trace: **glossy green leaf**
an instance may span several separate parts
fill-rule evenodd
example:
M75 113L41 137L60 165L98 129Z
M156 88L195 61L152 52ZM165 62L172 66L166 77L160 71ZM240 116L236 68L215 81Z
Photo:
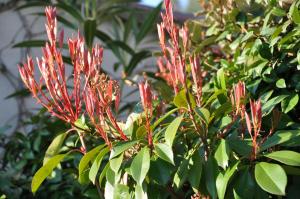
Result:
M189 169L188 171L190 158L184 158L181 162L174 176L173 181L174 185L176 189L180 189L185 181L186 181L189 174Z
M226 90L226 82L224 70L223 68L222 68L218 70L217 73L217 88L222 90Z
M276 81L276 87L281 88L286 88L286 84L284 79L282 78Z
M131 164L130 168L131 174L133 178L137 183L137 184L142 185L143 182L149 170L150 166L150 157L149 148L146 146L138 152L138 153L134 158Z
M183 108L181 107L188 108L188 103L186 93L186 92L184 89L180 91L174 98L173 103L179 108ZM196 103L194 98L192 94L189 93L190 103L191 103L191 107L193 110L196 106Z
M147 199L148 197L147 195L145 183L144 182L142 186L140 185L136 185L135 188L135 198L140 199Z
M286 95L279 95L281 96L277 96L269 100L262 106L262 110L263 116L267 115L272 111L274 107L287 97L289 96Z
M229 157L230 153L230 149L226 141L227 140L221 139L220 144L218 146L214 156L217 162L217 164L225 170L228 165Z
M189 162L190 168L188 174L187 179L189 182L194 191L195 192L199 191L199 187L202 174L202 167L203 167L201 158L197 152L192 156L192 157Z
M110 159L110 168L116 173L118 173L122 163L123 159L123 154L122 152L119 156L114 158Z
M80 183L85 183L85 179L84 176L89 170L88 166L95 158L100 151L101 150L105 147L105 145L101 145L94 148L87 153L82 157L80 161L78 170L79 172L79 179L78 179Z
M180 109L178 108L174 108L176 109L173 109L168 112L157 120L156 120L152 126L151 127L153 131L160 123L166 119L171 115Z
M49 146L46 151L43 162L43 165L45 165L52 156L53 158L53 156L58 154L60 150L67 135L67 133L63 132L65 133L62 133L58 135L54 138Z
M34 194L36 192L44 180L51 174L54 169L68 154L68 153L64 154L61 154L54 156L48 160L46 164L37 171L33 177L31 185L31 190Z
M285 190L287 183L287 177L285 172L281 166L277 164L275 164L264 162L260 162L255 165L255 177L256 181L261 188L266 191L273 194L278 195L285 195Z
M291 6L289 10L289 14L292 19L294 23L299 24L300 24L300 13L297 5L297 1L295 1Z
M216 182L217 194L219 199L224 199L227 187L228 184L233 175L237 170L237 169L239 162L236 163L236 164L231 167L233 168L228 168L225 172L225 173L220 172L217 177Z
M114 188L113 199L130 199L129 187L123 184L118 184L114 186Z
M138 143L138 140L136 140L132 141L124 142L120 143L114 147L113 148L111 151L110 158L111 159L117 156L133 146L137 143Z
M281 130L276 132L271 136L261 145L260 150L261 151L263 151L267 149L276 145L282 144L287 142L295 138L300 137L300 130Z
M96 177L97 175L102 162L103 157L109 152L109 148L108 147L104 147L106 148L102 149L93 162L93 163L89 172L89 178L93 183L94 185L95 183Z
M166 144L169 144L167 145L172 146L174 140L179 127L182 121L183 117L183 116L184 115L180 116L173 120L169 125L166 130L165 135Z
M200 108L196 107L195 109L195 113L200 117L202 121L204 121L205 124L208 125L210 121L210 114L209 110L206 110L208 109L201 107L203 108Z
M217 196L216 181L218 173L217 163L216 162L214 158L210 157L209 157L207 162L205 162L204 172L203 172L205 175L205 184L208 191L212 198L215 199Z
M295 93L295 94L292 95L284 99L281 103L282 111L285 113L287 113L293 109L298 103L299 99L299 95Z
M284 150L280 150L282 151L277 151L264 155L265 156L271 159L281 162L281 163L293 166L300 166L300 153L294 152L295 151Z
M155 151L160 158L174 165L174 157L172 149L169 145L163 143L159 143L155 145Z

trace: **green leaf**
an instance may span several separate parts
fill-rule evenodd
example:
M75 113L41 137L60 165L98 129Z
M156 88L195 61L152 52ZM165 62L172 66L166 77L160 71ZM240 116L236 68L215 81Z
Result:
M184 89L180 91L175 97L173 101L173 103L179 108L183 108L181 107L188 108L188 103L186 95L186 91ZM190 108L194 109L196 107L196 103L194 98L192 94L189 93L189 96L191 104L192 107Z
M67 154L60 154L53 157L47 161L47 163L36 172L32 180L31 187L32 192L35 193L40 186L43 181L51 174L53 170L69 153L65 153Z
M281 88L286 88L286 84L284 79L282 78L276 81L276 87Z
M135 198L140 199L146 199L148 198L146 190L146 187L144 183L143 182L143 186L140 185L136 185L135 188Z
M94 159L99 152L101 150L105 147L104 143L103 145L100 145L91 150L87 153L84 155L80 161L79 166L79 179L78 179L80 183L85 183L85 174L87 174L88 170L88 166L91 161L94 160Z
M300 15L299 10L297 5L297 1L295 1L291 6L289 10L289 14L294 23L299 24L300 24Z
M197 153L195 153L190 160L189 164L190 166L190 167L187 178L190 184L194 191L195 192L199 191L199 187L202 174L202 161L200 155Z
M156 160L151 160L149 172L148 172L150 177L151 175L151 180L160 185L166 185L169 181L173 172L173 166L168 163L165 161L159 158L154 159Z
M209 193L213 199L217 197L216 183L216 179L218 174L217 162L216 164L215 159L210 156L207 162L205 162L204 173L205 175L206 187Z
M149 13L147 17L143 22L138 34L137 33L136 39L136 43L139 43L147 34L151 29L155 23L156 19L159 14L159 13L161 10L162 3L161 3Z
M113 199L130 199L129 187L123 184L118 184L114 186L115 190L114 188Z
M13 48L20 47L42 47L46 44L46 40L26 40L28 41L23 41L15 44L14 43Z
M255 192L256 184L250 172L249 171L249 167L246 167L246 169L240 171L239 174L236 179L237 179L234 188L235 193L241 197L239 198L248 199L253 199L254 194Z
M217 88L222 90L226 90L226 83L224 69L222 68L218 70L217 73Z
M176 135L178 129L182 121L183 117L183 115L182 115L178 117L172 121L169 125L166 130L165 135L166 144L170 146L171 148L173 143L173 142Z
M130 168L131 174L133 178L137 183L137 184L142 185L143 182L149 170L150 166L150 156L149 149L147 146L142 149L138 153L134 158L131 164Z
M84 26L84 35L86 43L88 47L88 48L92 48L94 38L96 31L96 20L94 19L87 19L86 21L85 19Z
M280 162L288 165L295 166L300 166L300 153L299 153L292 151L286 150L283 150L279 151L273 152L265 155L263 155L269 158Z
M53 156L58 154L60 150L67 135L67 133L63 132L65 133L62 133L56 136L51 143L47 149L44 157L43 164L44 166L49 160L49 159L53 157Z
M111 159L117 156L133 146L137 143L138 143L138 140L136 140L132 141L124 142L120 143L114 147L113 148L110 155L110 159Z
M221 171L218 175L216 181L216 185L218 197L220 199L224 199L228 183L232 177L233 175L237 170L237 169L239 162L238 162L231 168L227 169L225 173L223 174Z
M203 108L196 107L195 109L195 113L199 116L202 121L204 121L205 124L208 125L210 121L210 114L209 110L206 110L208 109L201 107Z
M80 22L83 22L84 21L79 11L72 5L65 3L62 1L58 2L60 3L55 4L55 6L63 10L67 13L74 17L76 19Z
M163 121L167 118L174 113L180 109L178 108L174 108L176 109L173 109L168 112L157 120L156 120L152 126L151 127L153 131L162 121Z
M168 145L163 143L159 143L155 145L155 151L160 158L174 165L174 160L172 148Z
M221 139L220 144L218 146L214 156L217 162L217 164L225 170L228 165L229 158L230 152L229 146L228 145L226 141L227 140Z
M267 149L276 145L282 144L287 142L297 137L300 137L300 130L282 130L278 131L271 136L261 145L260 150L261 151L263 151Z
M110 166L108 162L102 170L99 177L99 184L101 187L104 178L106 175L108 169L110 169Z
M263 116L267 115L272 111L275 106L287 97L289 96L287 95L280 95L278 96L277 96L267 101L262 107Z
M255 165L255 178L259 186L264 190L270 193L277 195L285 195L285 190L287 183L287 177L285 172L281 166L277 164L273 164L265 162L261 162Z
M131 75L133 71L138 64L139 63L143 60L151 56L152 54L148 51L144 50L134 54L131 59L129 63L125 68L125 72L127 76Z
M287 113L293 109L298 103L299 99L299 95L295 93L296 94L291 95L283 100L281 103L282 111L285 113Z
M95 36L101 40L102 41L106 43L112 41L111 37L109 35L102 31L97 29L95 33Z
M250 154L252 150L252 142L249 140L245 140L247 139L242 140L239 138L230 138L226 140L232 150L241 155L244 156L248 157Z
M189 162L191 158L189 157L190 158L186 158L182 160L174 176L173 181L176 189L180 189L181 188L183 184L186 180L189 174L189 169L188 171L189 166Z
M106 153L107 154L109 152L109 148L108 147L104 147L106 148L102 149L93 162L93 163L89 172L89 178L93 183L94 185L95 183L96 177L98 173L99 169L101 165L102 160Z
M110 168L116 173L118 173L122 163L123 159L123 154L122 152L119 156L112 159L110 159Z

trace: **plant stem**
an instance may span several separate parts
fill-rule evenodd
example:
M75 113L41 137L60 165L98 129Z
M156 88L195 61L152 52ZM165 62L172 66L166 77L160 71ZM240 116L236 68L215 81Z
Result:
M185 85L185 92L188 106L189 114L193 124L194 125L197 132L200 136L201 139L204 146L205 154L205 160L209 159L208 158L208 151L209 153L208 143L206 138L206 134L203 132L204 133L200 133L202 132L199 126L196 121L194 114L194 110L192 108L191 102L187 87Z

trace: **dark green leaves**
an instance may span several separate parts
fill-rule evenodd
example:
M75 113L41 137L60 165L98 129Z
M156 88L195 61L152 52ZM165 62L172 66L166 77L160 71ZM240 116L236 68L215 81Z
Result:
M84 23L84 34L86 43L89 49L90 48L92 47L94 37L96 33L96 20L94 19L87 19Z
M276 164L274 164L263 162L261 162L255 165L255 178L259 186L264 190L270 193L278 195L285 195L285 190L287 183L287 177L285 172L282 167Z
M147 174L150 167L150 156L149 149L146 145L146 147L142 148L139 152L134 158L131 164L130 168L131 174L134 179L137 183L137 184L142 185L143 182Z
M153 26L158 15L161 9L162 3L160 3L157 7L150 12L145 20L142 24L142 25L138 34L137 33L136 42L138 43L146 36Z
M53 170L68 154L68 153L64 154L60 154L53 157L47 161L47 163L36 172L32 180L31 187L32 192L35 193L43 181L51 174Z

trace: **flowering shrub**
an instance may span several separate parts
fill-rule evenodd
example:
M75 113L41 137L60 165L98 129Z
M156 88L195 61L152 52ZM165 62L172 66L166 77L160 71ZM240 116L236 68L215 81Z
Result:
M32 182L32 191L36 192L39 186L64 159L72 158L73 154L78 152L83 155L78 166L78 179L81 184L94 184L101 198L183 198L187 197L198 198L267 198L273 195L283 196L289 193L287 186L292 187L297 183L293 181L299 173L300 155L293 147L300 137L299 129L290 125L279 129L281 113L271 105L266 103L263 96L257 100L250 99L245 83L241 81L231 85L223 69L219 69L214 76L202 68L199 54L193 51L190 31L187 25L180 28L175 24L170 0L164 0L166 11L162 16L162 22L157 25L162 55L158 60L159 71L156 75L164 80L173 90L174 97L171 102L164 100L152 88L149 79L139 84L141 103L137 105L136 111L130 114L125 124L117 120L120 96L118 84L100 70L104 51L97 45L90 49L85 48L83 39L80 35L67 41L73 66L72 78L73 82L69 88L61 53L63 32L57 36L56 26L55 8L47 7L46 12L47 21L46 28L49 41L42 50L44 56L36 61L41 73L40 81L36 82L33 59L29 58L20 68L21 77L33 96L41 104L52 114L70 125L70 130L54 139L50 147L56 149L48 153L43 165L34 176ZM77 132L80 145L76 142L72 148L64 149L61 144L70 132ZM89 146L86 141L93 142Z

